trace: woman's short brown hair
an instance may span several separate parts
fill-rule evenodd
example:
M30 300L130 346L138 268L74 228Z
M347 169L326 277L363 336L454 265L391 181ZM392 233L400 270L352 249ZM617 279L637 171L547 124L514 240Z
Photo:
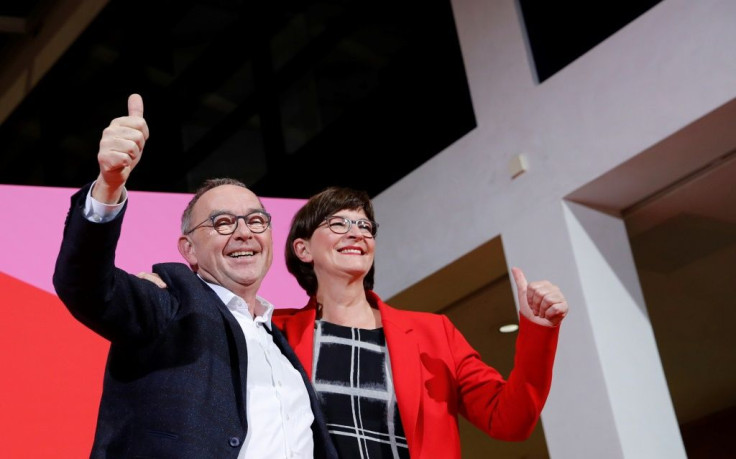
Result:
M341 210L363 210L369 220L375 221L374 212L370 198L366 192L342 187L331 187L311 197L308 201L294 216L286 243L285 251L286 263L288 271L295 276L300 286L311 296L316 295L318 284L312 263L305 263L298 258L293 248L294 241L300 238L308 240L319 226L323 223L325 218ZM363 281L365 290L373 290L375 268L373 264Z

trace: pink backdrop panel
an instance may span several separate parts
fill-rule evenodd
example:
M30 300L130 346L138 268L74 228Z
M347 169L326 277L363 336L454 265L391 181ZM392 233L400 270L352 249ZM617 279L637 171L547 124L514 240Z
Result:
M4 185L0 185L0 213L3 217L0 242L0 271L48 292L54 293L51 279L61 240L64 222L69 206L69 199L76 189ZM191 194L144 192L130 191L128 206L116 255L117 266L131 273L150 271L153 264L159 262L184 262L175 245L180 233L179 225L181 213L191 198ZM284 246L291 219L305 201L300 199L262 198L264 204L273 217L274 262L259 292L277 307L300 307L306 304L307 296L286 269L284 258Z

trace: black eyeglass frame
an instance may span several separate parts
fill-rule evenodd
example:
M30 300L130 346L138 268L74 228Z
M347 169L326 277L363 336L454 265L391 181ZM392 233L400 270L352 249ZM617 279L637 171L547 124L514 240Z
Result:
M366 222L370 224L372 229L370 232L370 235L366 234L361 230L361 234L365 237L375 238L378 228L378 223L374 221L368 219L364 219L352 220L346 217L341 216L337 215L332 215L324 218L324 222L331 231L336 234L347 234L351 229L353 224L357 225L360 231L361 228L358 225L359 222ZM348 222L345 226L347 229L343 232L336 231L330 223L331 219L340 219L344 222Z
M198 228L212 227L219 235L232 235L237 229L241 218L250 231L255 234L261 234L268 230L271 226L271 215L267 212L263 210L257 210L243 216L238 216L228 212L220 212L210 216L205 220L183 234L188 235ZM232 231L226 232L221 231L222 226L215 226L215 219L224 215L225 215L235 218L235 224L232 229ZM248 222L248 219L255 215L262 215L266 217L266 225L261 231L254 230ZM204 225L209 221L212 225Z

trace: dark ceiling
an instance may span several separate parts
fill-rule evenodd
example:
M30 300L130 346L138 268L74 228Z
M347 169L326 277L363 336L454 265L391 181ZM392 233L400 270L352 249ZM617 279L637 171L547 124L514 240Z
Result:
M543 82L645 12L661 2L661 0L639 0L632 2L600 1L596 2L584 1L550 2L534 0L517 0L523 18L529 46L532 54L538 82Z
M0 119L0 183L77 187L97 177L96 151L101 132L113 118L126 114L126 98L132 91L142 94L151 134L143 159L128 184L135 190L190 192L205 178L228 175L246 182L258 195L305 198L329 185L344 185L367 190L373 197L474 128L475 119L449 0L360 1L354 0L274 0L267 2L247 2L243 0L111 0L6 120ZM607 2L590 7L586 2L556 3L517 0L538 81L543 82L661 0L642 0L633 3ZM0 5L0 71L6 67L12 47L41 33L51 13L74 0L4 0Z
M97 177L96 151L101 132L113 117L126 115L126 96L134 91L142 94L151 134L144 156L128 184L132 190L191 192L204 177L229 176L243 180L261 196L306 197L329 185L347 185L377 194L476 126L449 1L299 1L277 0L268 2L171 0L112 0L0 127L0 183L77 187ZM0 22L6 24L0 37L0 58L9 43L41 26L45 1L5 1L0 9Z

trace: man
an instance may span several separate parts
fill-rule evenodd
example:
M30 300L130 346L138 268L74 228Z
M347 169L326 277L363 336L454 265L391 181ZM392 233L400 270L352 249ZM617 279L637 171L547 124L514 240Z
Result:
M97 181L74 194L54 275L54 285L60 298L77 319L111 342L105 376L92 457L237 458L336 457L315 396L301 365L279 331L270 325L271 304L256 295L273 258L270 218L257 197L240 182L224 179L209 181L197 192L183 214L179 250L192 269L178 263L157 264L153 269L169 287L165 290L114 267L114 254L127 202L125 184L139 161L149 133L143 114L143 100L135 94L128 99L128 116L117 118L103 131L98 156L100 171Z

